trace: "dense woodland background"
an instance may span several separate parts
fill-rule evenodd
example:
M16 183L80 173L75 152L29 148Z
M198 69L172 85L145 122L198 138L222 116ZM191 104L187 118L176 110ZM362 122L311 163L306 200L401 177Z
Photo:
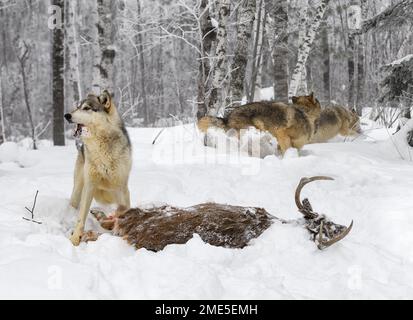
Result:
M413 58L413 0L145 0L97 0L93 1L65 0L0 0L0 117L1 121L0 142L30 136L35 140L53 137L55 144L62 145L70 133L64 130L63 113L88 93L107 88L113 92L120 112L128 126L168 126L180 121L189 122L206 113L223 115L244 101L256 101L262 99L261 88L273 91L276 101L287 101L293 94L306 94L313 90L323 105L334 103L356 108L361 115L363 108L373 108L369 116L390 126L401 116L409 117L413 91ZM386 107L392 107L393 112L380 112Z

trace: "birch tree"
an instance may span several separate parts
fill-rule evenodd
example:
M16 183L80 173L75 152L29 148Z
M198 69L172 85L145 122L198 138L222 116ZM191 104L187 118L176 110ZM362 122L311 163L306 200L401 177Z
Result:
M72 95L69 97L67 97L69 102L68 106L72 106L74 102L78 101L82 95L80 81L79 58L79 48L77 27L76 10L77 4L77 0L65 0L65 4L66 16L65 14L66 22L65 30L66 32L66 62L68 77L67 75L68 85L70 88Z
M210 72L211 70L210 55L213 43L216 38L216 31L211 21L209 1L207 0L202 0L199 7L198 30L200 34L200 45L199 64L198 83L197 106L198 106L197 117L199 119L207 113L207 93L209 90L208 85Z
M288 0L280 0L275 2L271 0L266 0L267 22L267 35L270 47L273 67L272 73L273 75L274 99L287 102L288 100L288 20Z
M263 61L263 41L265 32L266 14L264 1L260 0L255 22L254 35L255 35L253 52L252 57L252 62L251 79L249 87L249 91L247 95L247 101L252 102L256 99L261 100L262 79Z
M293 96L297 95L298 90L303 70L306 66L309 54L311 50L316 36L326 11L329 1L330 0L321 0L317 8L315 16L311 24L308 26L304 41L300 45L299 47L297 63L292 75L289 92L289 99Z
M64 24L57 22L53 30L52 59L52 93L53 115L53 139L54 145L59 146L65 145L64 128L64 117L63 119L64 111ZM64 0L53 0L53 4L57 7L61 8L61 13L63 16L64 10ZM34 125L32 131L34 142L35 138ZM55 13L59 16L59 10ZM62 17L60 22L65 20Z
M94 10L90 13L91 18L94 23L93 34L93 39L91 43L93 53L92 84L92 92L98 95L101 91L101 79L100 70L101 56L101 52L99 44L99 38L98 23L99 19L98 10L98 2L93 0Z
M145 64L143 48L143 37L142 30L140 24L136 27L138 28L137 39L137 48L139 56L140 76L140 84L142 103L144 118L144 124L146 127L149 123L149 112L146 92L145 69ZM142 15L141 4L140 0L137 0L137 4L138 18L141 18Z
M321 31L321 40L322 64L323 86L324 97L323 98L324 102L330 103L331 99L331 95L330 64L330 51L329 36L328 31L327 18L324 22L324 25Z
M114 91L113 77L114 63L116 52L114 45L113 45L115 29L114 30L113 15L112 9L114 4L112 0L97 0L97 9L99 18L97 26L98 34L98 40L101 56L99 68L100 74L100 86L102 89L106 89L113 93Z
M299 21L298 42L299 44L304 43L307 30L307 27L310 22L312 17L309 13L310 10L308 0L302 0L297 2L298 7L295 9L299 11L298 16ZM308 91L308 80L307 67L304 67L302 71L301 78L297 93L299 95L306 95ZM288 101L288 95L285 100Z
M360 22L361 13L360 8L353 0L353 4L347 10L347 18L348 42L348 51L347 49L348 58L347 62L348 68L349 90L348 88L348 104L351 108L355 108L356 104L356 65L355 61L356 53L356 39L355 34L353 31L358 29L358 25L361 21Z
M226 107L225 112L228 113L241 103L244 91L245 74L248 61L248 51L252 33L252 28L254 23L256 8L256 0L243 0L239 8L238 26L237 33L237 43L231 68L231 81L230 90L232 103Z
M29 58L30 52L30 46L24 41L22 41L19 48L20 52L16 56L19 63L21 74L22 82L22 86L24 101L27 112L28 117L30 126L30 130L33 144L33 149L36 150L37 148L36 138L35 131L35 126L30 102L28 82L27 75L27 62ZM55 124L55 120L57 120L56 123L58 123L58 119L56 119L56 110L53 108L54 114L54 129L55 127L59 128L59 126ZM59 108L63 109L63 102L62 100L62 104ZM53 138L55 138L55 128L53 134ZM63 110L62 111L61 119L63 119ZM61 53L63 56L63 48Z
M219 24L217 32L217 42L214 60L214 66L212 83L212 87L209 100L209 108L208 113L211 115L216 115L219 110L223 107L225 89L224 88L224 81L227 75L227 26L230 13L230 0L220 0L219 19Z
M355 102L357 113L362 117L363 98L365 83L365 56L366 35L364 34L358 37L358 44L357 75L357 87L356 104ZM368 11L367 0L361 0L361 8L360 12L361 16L361 20L364 21L367 19Z
M3 87L3 83L2 79L3 75L3 67L4 66L0 65L0 123L1 127L0 136L0 144L6 141L5 125L4 110L4 106Z
M111 23L118 34L111 44L116 50L113 78L119 103L119 110L129 126L173 125L170 113L186 123L206 114L208 109L213 80L217 78L215 70L219 61L216 36L218 29L221 0L139 0L141 8L136 7L138 0L120 0L113 6ZM328 19L328 27L321 25L300 79L299 93L306 93L305 84L314 88L323 101L329 101L327 85L331 84L331 99L342 105L349 104L348 64L348 35L354 34L353 76L355 104L360 107L374 102L383 93L379 86L381 79L380 68L413 52L413 1L399 0L364 0L369 10L368 16L361 21L359 29L351 30L346 26L350 5L361 6L362 0L335 0L325 15ZM2 77L2 102L7 140L16 140L23 136L32 137L32 127L26 104L28 100L37 137L44 132L44 138L52 137L53 109L52 98L52 31L45 27L45 22L50 16L44 1L1 1L0 10L0 64L3 68ZM248 62L243 91L247 93L247 101L259 100L261 71L263 88L281 84L286 88L297 59L291 51L299 46L298 33L304 38L312 24L318 0L293 0L289 0L288 17L288 51L279 36L281 28L276 27L276 17L282 17L273 8L281 3L275 0L257 0L256 21L249 43ZM65 39L70 51L65 54L65 105L77 99L73 84L80 78L77 89L90 90L92 83L99 94L101 87L100 77L101 51L96 25L98 21L97 0L91 1L64 0L68 11ZM231 0L231 14L228 18L225 47L223 79L215 89L219 99L218 108L222 110L224 97L232 97L234 80L243 79L233 74L240 71L232 66L238 44L238 35L245 20L240 17L246 0ZM24 39L31 49L24 68L26 83L22 81L22 69L15 50L15 38ZM380 118L391 124L399 113L396 102L390 114ZM272 63L276 52L275 43L286 53ZM275 81L274 67L286 67L280 73L280 81ZM271 12L266 13L260 5L271 6ZM332 69L328 73L329 58ZM274 98L281 100L282 93ZM300 16L308 7L308 13ZM288 57L290 69L286 69ZM278 22L285 25L285 19ZM27 100L24 91L24 86L27 92Z

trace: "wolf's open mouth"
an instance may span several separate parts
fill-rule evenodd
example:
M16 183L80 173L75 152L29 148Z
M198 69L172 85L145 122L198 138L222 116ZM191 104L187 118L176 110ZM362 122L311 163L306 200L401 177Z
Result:
M82 128L85 126L81 124L77 124L73 135L74 135L75 138L79 138L80 137L82 133Z

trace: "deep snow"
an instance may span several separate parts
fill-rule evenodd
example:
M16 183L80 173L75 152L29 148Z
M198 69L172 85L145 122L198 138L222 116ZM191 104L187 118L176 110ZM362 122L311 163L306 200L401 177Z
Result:
M203 146L192 125L166 129L153 147L151 143L160 129L129 129L133 145L134 165L130 181L132 205L147 206L163 203L179 206L188 206L207 201L249 206L261 206L279 218L292 219L300 217L293 200L294 189L302 176L327 175L334 177L336 181L315 183L304 189L304 195L309 197L315 210L326 214L338 223L347 224L354 219L354 230L346 239L325 251L318 251L305 230L297 226L275 224L247 248L240 250L217 248L204 244L197 236L184 245L173 245L158 253L141 250L136 251L119 238L104 234L97 242L73 247L68 239L77 214L68 204L72 186L72 178L76 149L72 141L68 147L51 147L49 143L42 143L39 151L28 150L26 141L18 145L10 143L0 145L0 298L150 298L217 298L263 299L293 298L413 298L413 168L408 147L398 136L390 138L391 132L364 121L367 136L356 139L337 139L331 143L306 146L299 156L292 149L283 160L272 155L263 159L232 155ZM29 215L24 206L31 207L37 189L39 193L34 219L41 221L41 225L22 220ZM89 217L88 228L97 228L97 224Z

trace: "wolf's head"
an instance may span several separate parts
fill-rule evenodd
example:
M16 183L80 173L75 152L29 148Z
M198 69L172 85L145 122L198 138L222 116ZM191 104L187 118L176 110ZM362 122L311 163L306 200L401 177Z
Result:
M300 107L309 115L313 117L318 118L321 112L321 105L318 99L314 97L314 93L309 94L311 95L305 96L292 97L292 103Z
M205 133L207 132L209 128L218 128L226 130L227 128L224 119L211 116L206 116L198 120L198 127L201 132Z
M73 123L77 125L75 133L75 136L78 137L82 134L82 130L84 127L89 128L97 128L106 124L107 124L109 119L114 116L117 115L116 108L113 102L110 94L106 89L98 96L94 94L89 94L86 99L82 100L76 108L71 112L64 115L65 119L70 123Z

